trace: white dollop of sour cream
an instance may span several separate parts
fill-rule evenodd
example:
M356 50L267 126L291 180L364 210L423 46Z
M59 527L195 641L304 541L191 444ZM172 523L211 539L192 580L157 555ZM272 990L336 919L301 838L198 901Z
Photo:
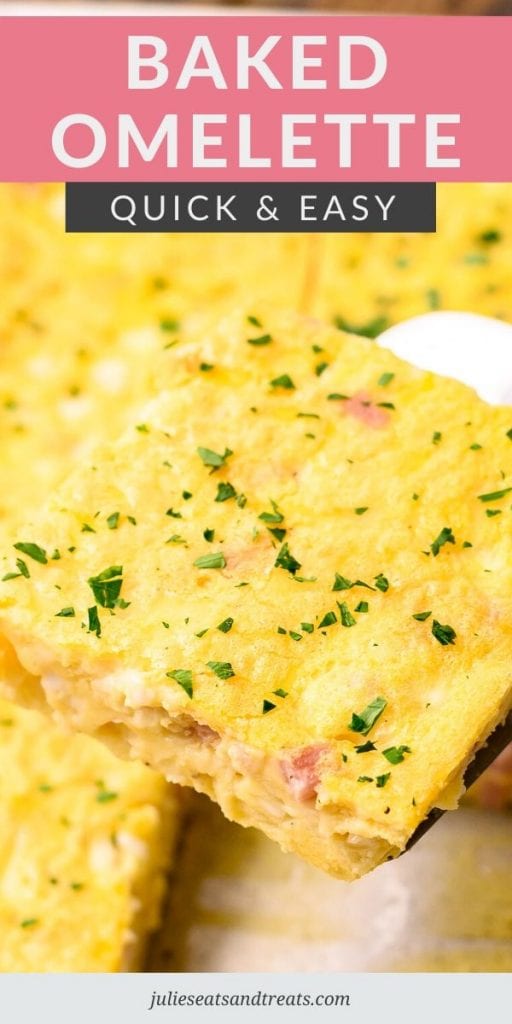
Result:
M377 338L377 343L422 369L428 370L457 379L475 389L481 398L491 404L502 405L512 405L512 326L496 319L465 312L436 311L409 319L391 327Z

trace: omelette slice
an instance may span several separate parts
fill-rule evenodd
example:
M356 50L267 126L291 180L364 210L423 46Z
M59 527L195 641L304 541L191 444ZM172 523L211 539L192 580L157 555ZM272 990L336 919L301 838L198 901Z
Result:
M487 406L466 386L412 367L370 342L289 314L259 321L250 313L233 315L196 341L176 346L164 391L116 443L95 452L13 538L3 557L0 625L24 669L6 688L7 695L27 705L44 707L73 728L105 740L119 753L142 759L173 780L206 792L238 823L257 826L282 845L337 876L352 880L401 851L432 807L456 806L466 765L512 706L512 409ZM199 369L205 349L211 354L212 370Z
M141 765L120 762L106 748L88 737L69 737L36 713L0 701L0 830L2 837L0 853L0 972L114 972L139 968L147 936L157 926L178 816L177 794L160 776Z

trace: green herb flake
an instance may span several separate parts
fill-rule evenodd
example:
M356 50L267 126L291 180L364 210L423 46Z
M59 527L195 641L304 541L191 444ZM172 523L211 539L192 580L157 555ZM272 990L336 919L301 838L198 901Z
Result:
M436 539L430 544L430 549L434 557L438 556L440 550L446 543L455 544L455 538L450 527L444 527L441 531Z
M502 514L502 510L498 509L487 509L485 510L487 518L491 518Z
M234 619L232 617L228 617L220 623L216 628L220 631L224 633L229 633L234 623Z
M270 334L264 334L259 336L247 339L247 343L255 347L261 347L269 345L272 341L272 338Z
M101 624L98 613L98 610L96 606L92 606L92 607L88 609L88 633L95 633L98 638L102 637L101 636Z
M84 533L96 533L96 531L91 525L87 523L83 523L81 528L81 532Z
M378 380L378 385L382 387L387 387L391 383L395 376L395 373L391 372L384 372Z
M182 493L182 498L186 501L190 500L193 496L192 492L190 492L187 490L183 490Z
M307 622L303 622L300 624L302 630L307 633L313 633L314 629L314 625L311 623Z
M362 775L358 777L357 782L360 783L370 783L374 781L373 777L368 776L364 775Z
M321 362L315 366L315 373L317 377L320 377L325 371L328 367L329 363L325 361Z
M25 929L30 928L36 926L39 922L39 918L35 917L30 918L26 918L20 922L20 927Z
M115 565L107 568L97 575L88 579L88 583L98 604L103 607L111 609L115 607L120 595L123 581L123 566Z
M142 423L143 424L138 424L135 429L140 433L144 433L145 434L149 433L149 428L146 424Z
M351 613L346 603L344 602L337 602L340 610L340 615L342 627L343 626L348 628L356 625L356 620Z
M108 516L106 521L107 525L110 530L114 530L118 528L119 524L120 514L119 512L114 512Z
M276 696L283 699L287 697L289 693L282 688L279 688L272 692Z
M510 440L512 441L512 428L510 428L506 433L506 437Z
M266 714L275 709L277 705L268 699L264 699L262 706L262 714Z
M175 511L172 507L167 510L165 514L170 517L179 519L183 518L181 513L179 511Z
M291 377L287 374L283 374L275 378L270 381L270 385L273 389L280 388L286 390L295 390L295 385Z
M354 334L369 338L374 339L390 326L389 320L385 315L378 316L362 324L356 324L347 320L343 316L339 315L334 318L334 323L337 328L348 333Z
M301 633L296 632L292 630L289 631L289 636L295 641L301 641L303 637Z
M287 543L284 543L279 552L273 566L281 568L287 571L292 575L295 575L297 571L301 568L301 563L294 558L290 551Z
M235 673L230 662L208 661L206 664L216 675L220 680L226 680L235 676Z
M166 673L167 677L171 678L181 686L189 698L193 698L193 686L192 673L190 670L176 669Z
M16 564L20 574L21 575L26 578L30 578L30 573L27 565L23 559L18 558L16 561Z
M224 553L222 552L209 553L199 557L193 563L195 567L202 569L216 569L225 568L226 564Z
M366 736L377 722L387 705L387 701L382 697L378 696L371 701L363 711L359 713L353 713L351 721L348 727L350 730Z
M334 611L328 611L324 616L319 624L317 628L320 629L333 625L337 622L337 617Z
M393 746L382 751L383 756L393 765L396 765L404 761L404 754L411 754L411 749L405 745L401 745L399 746Z
M266 523L282 523L284 519L283 515L280 511L276 503L271 500L270 503L272 507L273 511L271 512L263 512L257 517L262 521Z
M96 795L96 802L103 804L104 803L109 803L118 798L119 794L113 791L108 790L101 788Z
M503 489L478 495L479 500L484 503L492 502L500 500L505 497L512 492L512 487L508 487Z
M227 447L222 455L208 448L202 447L198 447L197 452L205 466L210 467L214 470L217 469L226 464L226 460L234 453Z
M388 591L390 585L388 579L380 572L374 579L375 585L377 589L384 593Z
M75 610L73 606L68 606L63 608L57 613L56 613L55 617L61 617L66 618L75 617Z
M279 543L282 543L287 532L287 530L283 528L275 527L267 527L268 531L274 536Z
M372 741L367 741L363 744L360 744L355 747L355 752L358 754L374 751L377 749L375 745Z
M477 443L474 443L469 446L469 450L477 451L482 449L482 445L481 445Z
M327 395L327 401L345 401L349 400L349 396L341 393L331 393Z
M24 554L41 564L47 564L48 560L47 554L45 550L37 544L32 542L18 542L13 545L16 550Z
M210 543L213 542L215 534L215 530L208 528L203 531L203 536L206 541Z
M441 623L434 619L432 625L432 633L441 645L446 646L455 644L456 632L449 624L442 625Z
M477 237L477 241L485 245L492 244L496 243L501 241L503 236L501 231L494 229L487 229L479 234Z
M199 368L201 372L209 372L214 369L214 364L211 364L206 362L202 362L199 364Z
M368 507L355 507L354 512L357 516L361 516L362 515L367 511L368 511Z
M165 332L175 332L179 330L180 324L176 318L168 317L161 320L159 325L161 330Z
M332 587L332 591L340 591L347 590L352 588L354 584L348 579L336 572L335 577L334 583Z
M261 322L256 316L252 315L248 315L247 318L248 323L259 328L263 326Z
M442 439L442 433L438 431L435 431L432 436L432 444L437 445L439 444Z
M356 607L355 606L355 611L358 613L368 613L369 609L369 605L367 601L360 601Z
M217 487L217 493L214 501L220 503L237 497L237 493L234 487L228 482L220 482Z
M377 776L375 780L377 788L383 788L387 783L390 777L390 772Z
M432 612L430 611L425 611L413 614L412 617L414 619L421 622L425 621L431 616Z

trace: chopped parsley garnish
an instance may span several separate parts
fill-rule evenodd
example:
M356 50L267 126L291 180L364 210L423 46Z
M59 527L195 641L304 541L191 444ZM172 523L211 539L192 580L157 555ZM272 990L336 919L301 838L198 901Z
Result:
M281 635L287 635L287 631L284 627L280 626L278 626L277 629L277 633Z
M374 579L375 584L376 588L383 592L387 592L389 588L389 582L387 578L380 572Z
M393 765L396 765L400 763L404 760L404 755L412 752L409 747L405 745L401 745L399 746L393 746L382 751L383 756Z
M230 662L208 661L207 665L217 676L220 680L226 680L235 676L235 673Z
M376 777L375 779L377 788L383 788L388 781L390 777L390 773L388 772Z
M123 570L122 566L116 565L107 568L97 575L88 579L88 583L98 604L105 608L113 609L116 605L120 596L123 580Z
M265 346L271 343L272 339L271 334L265 334L252 338L247 339L247 343L255 347L260 347Z
M481 445L477 443L474 443L470 445L470 450L476 451L482 449L482 445Z
M265 698L262 705L262 714L266 714L276 708L276 704L271 701Z
M384 372L380 377L378 381L378 385L382 387L387 387L391 382L394 379L395 375L393 372Z
M279 567L287 571L293 576L301 567L301 563L294 558L290 551L287 543L284 543L281 548L278 554L274 564L275 567Z
M20 574L26 578L30 578L30 573L28 567L23 559L19 558L15 561Z
M101 637L101 624L98 613L98 610L96 606L92 606L92 607L88 609L88 632L95 633L98 638Z
M335 580L331 591L339 591L351 589L353 585L352 581L349 580L336 572L335 575Z
M215 534L215 530L207 528L203 531L203 535L204 539L208 542L213 542Z
M434 557L438 555L440 550L446 543L455 544L455 538L450 527L444 527L441 531L436 539L432 543L430 546L431 551Z
M507 438L512 441L512 428L510 428L506 433Z
M73 606L68 606L63 608L57 613L55 617L65 617L63 618L71 617L75 617L75 610Z
M360 601L356 607L355 606L355 611L358 613L367 613L369 610L369 605L367 601Z
M86 533L96 533L96 530L89 524L84 522L81 528L81 532Z
M301 641L303 637L301 633L296 632L292 630L289 631L289 636L295 641Z
M324 616L318 626L318 629L324 628L332 625L337 622L337 617L334 611L328 611Z
M499 230L495 229L489 229L482 232L478 235L477 240L478 241L484 244L491 244L499 242L502 238L502 234Z
M291 378L288 374L283 374L275 378L270 381L270 386L273 388L279 388L287 390L295 390L295 385Z
M232 617L228 617L220 623L216 628L220 631L224 633L228 633L231 629L234 623L234 619Z
M282 688L279 688L274 691L273 690L274 696L275 695L283 699L287 697L289 693Z
M300 624L302 630L307 633L312 633L314 630L314 625L311 623L307 622L303 622Z
M321 362L315 366L315 372L316 376L320 377L325 371L328 367L329 363L324 361L322 362Z
M193 563L195 567L203 569L213 569L224 568L226 565L225 557L223 552L216 552L198 557Z
M276 503L271 500L270 503L274 512L263 512L257 517L261 520L266 523L282 523L284 519L283 515L280 511Z
M432 633L441 645L445 646L454 644L456 636L457 635L454 629L448 624L443 625L436 620L433 620L432 627Z
M181 513L177 511L175 511L172 507L167 510L165 514L170 517L179 519L183 518Z
M33 927L39 923L39 918L34 917L30 918L26 918L20 922L20 928L26 928Z
M234 487L228 482L220 482L217 487L217 494L215 498L215 501L220 503L228 500L237 497L237 493Z
M364 775L362 775L358 777L357 782L360 783L370 783L374 781L373 777L368 776Z
M252 315L248 315L247 318L248 323L249 323L253 326L260 328L263 326L261 322L256 316Z
M502 510L500 509L487 509L485 510L487 518L491 518L502 514Z
M359 754L377 750L375 744L371 741L367 741L363 744L357 745L355 748L355 752Z
M138 424L135 429L140 433L149 433L149 427L145 424Z
M189 698L193 698L193 688L192 673L190 670L176 669L166 673L167 677L171 678L179 684L188 696Z
M193 496L193 494L187 490L183 490L182 493L182 498L185 500L190 500Z
M179 330L180 325L178 320L172 317L168 317L160 320L160 330L168 332L175 332Z
M227 447L222 455L208 448L198 446L197 451L204 465L210 467L214 470L224 466L228 457L234 453Z
M416 613L412 615L412 618L418 621L422 622L426 620L431 616L432 612L430 611L426 611L422 612Z
M387 705L387 701L382 697L378 696L371 701L363 711L359 713L353 713L351 721L348 727L350 730L366 736L373 727L383 712Z
M107 525L109 529L114 530L118 528L120 516L120 512L115 512L107 517Z
M440 308L440 294L438 289L432 288L426 290L425 296L428 308L432 310L436 310Z
M389 319L385 316L381 315L374 318L365 323L358 325L346 320L343 316L339 315L334 318L334 323L337 328L344 331L372 339L376 338L380 334L389 327Z
M332 401L347 401L349 398L349 396L341 393L331 393L327 395L327 400Z
M96 801L99 803L108 803L118 798L118 793L104 789L105 788L100 788L96 796Z
M279 543L281 543L286 535L287 532L286 529L277 527L267 527L268 531L274 536Z
M341 622L342 626L347 627L351 627L356 624L356 620L351 613L346 603L344 602L337 602L340 610L340 614Z
M442 438L442 436L441 432L437 431L435 431L432 436L432 443L435 445L439 444Z
M18 542L13 545L16 550L24 554L41 564L47 564L48 560L46 551L36 543L30 542Z
M484 494L478 495L478 499L484 503L497 501L505 497L512 492L512 487L508 487L503 489L490 492Z
M368 509L367 505L366 507L356 507L354 510L355 514L359 516L363 515Z

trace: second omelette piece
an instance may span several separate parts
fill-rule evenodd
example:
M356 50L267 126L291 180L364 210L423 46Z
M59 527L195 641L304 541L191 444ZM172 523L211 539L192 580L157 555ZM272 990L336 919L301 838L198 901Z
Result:
M168 388L118 442L96 453L14 539L4 561L0 621L27 674L6 694L30 705L51 708L57 717L156 767L173 781L194 786L215 798L229 818L260 828L282 845L340 877L354 879L400 851L431 808L456 804L465 767L512 705L512 410L489 407L462 385L412 367L372 343L290 315L262 323L252 316L232 316L196 342L177 344L169 354Z

